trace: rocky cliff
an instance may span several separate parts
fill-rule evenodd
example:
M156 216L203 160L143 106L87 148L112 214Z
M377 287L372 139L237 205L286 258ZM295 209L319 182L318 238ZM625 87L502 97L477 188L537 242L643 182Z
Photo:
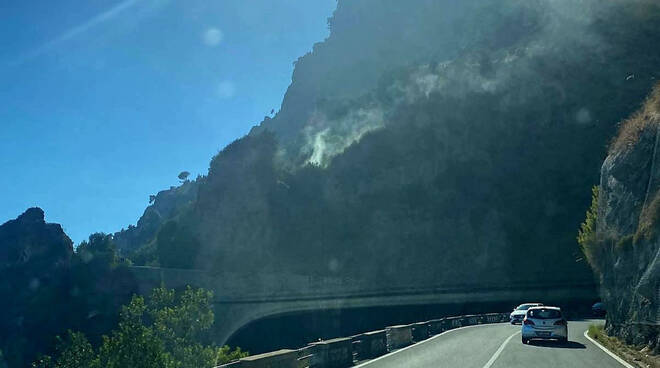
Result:
M491 280L536 279L568 281L593 278L586 262L576 262L575 230L589 201L588 189L599 181L598 168L618 122L633 112L659 76L660 50L656 47L660 30L660 9L656 1L564 1L480 0L452 1L340 0L329 23L331 35L298 61L280 111L215 156L192 204L178 213L175 221L202 246L184 256L194 258L196 267L243 272L283 268L305 274L337 274L374 280L385 285L393 279L422 283L477 282L487 276Z
M606 159L602 166L600 186L597 204L597 215L595 239L588 247L587 252L601 279L603 299L608 309L607 324L608 332L635 344L647 344L652 348L660 351L660 237L660 149L660 86L658 86L639 112L623 123Z
M46 223L44 219L44 212L39 208L30 208L17 218L0 225L0 311L0 348L8 361L19 363L14 366L28 366L30 362L21 360L26 356L31 356L38 348L44 348L54 333L60 332L51 319L63 316L58 314L53 304L65 300L67 287L66 276L70 270L73 253L72 242L59 225ZM27 348L28 341L37 348ZM40 336L36 334L37 328L44 333ZM51 315L44 313L47 309Z
M114 242L120 252L124 254L129 254L135 251L141 246L152 242L161 226L166 222L179 214L196 199L199 185L202 181L199 177L196 181L186 181L179 186L158 192L153 198L152 203L147 207L135 226L129 225L127 229L123 229L113 235Z
M103 240L110 241L111 237L98 234L91 236L89 241L80 246L86 249L85 254L80 255L80 247L74 252L73 243L58 224L45 223L43 210L31 207L15 219L0 225L0 316L0 349L3 353L0 367L4 358L10 367L28 367L38 354L52 352L55 335L62 334L68 329L84 331L96 341L114 325L120 307L136 290L136 283L126 267L122 267L113 262L114 254L103 249Z
M41 274L46 274L54 268L68 267L73 253L73 243L63 231L59 224L50 224L45 222L43 209L37 208L30 208L14 220L9 221L0 226L0 269L18 267L26 265L43 266Z

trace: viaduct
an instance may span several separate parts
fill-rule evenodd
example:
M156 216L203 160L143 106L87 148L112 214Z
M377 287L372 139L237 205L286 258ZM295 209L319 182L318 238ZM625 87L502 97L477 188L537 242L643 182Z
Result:
M488 281L474 285L390 285L386 287L376 287L363 281L348 278L307 276L287 273L269 274L258 273L248 274L224 274L214 275L206 271L145 267L130 267L138 283L138 289L141 294L148 294L152 288L160 286L177 289L188 286L201 287L214 291L214 304L216 316L222 316L223 322L216 327L217 343L225 344L233 334L249 324L263 318L308 311L377 307L471 303L490 303L520 301L568 300L587 303L598 298L597 287L593 280L579 282L573 281L544 283L523 281L505 284L493 284Z

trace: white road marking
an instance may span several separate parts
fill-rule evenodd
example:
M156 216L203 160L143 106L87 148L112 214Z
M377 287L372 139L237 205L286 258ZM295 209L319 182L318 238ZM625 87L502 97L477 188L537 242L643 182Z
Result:
M492 365L494 363L510 340L516 335L520 333L520 331L517 331L506 339L500 346L490 359L483 367L484 368L490 368Z
M593 339L589 336L588 335L588 330L584 332L584 336L595 345L601 349L606 353L616 360L625 367L628 368L635 368L635 367L631 365L615 354L610 351L602 345Z
M465 326L448 330L441 333L432 337L414 344L410 345L406 347L389 353L374 359L358 365L352 368L357 368L366 366L377 361L381 360L393 355L404 351L414 347L419 346L427 342L431 341L444 335L451 332L470 328L497 325L500 323L489 323L491 324L486 324Z

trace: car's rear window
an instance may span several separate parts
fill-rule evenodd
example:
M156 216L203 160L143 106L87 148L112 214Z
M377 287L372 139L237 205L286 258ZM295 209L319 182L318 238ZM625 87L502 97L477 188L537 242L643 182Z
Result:
M527 314L529 318L540 319L554 319L561 318L562 316L560 311L559 310L551 309L532 309L527 312Z

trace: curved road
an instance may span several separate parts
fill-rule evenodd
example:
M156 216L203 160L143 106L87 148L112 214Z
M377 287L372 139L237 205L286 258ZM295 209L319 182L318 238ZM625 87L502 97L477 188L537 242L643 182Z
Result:
M535 341L530 345L522 345L519 325L501 324L480 325L451 330L427 340L357 366L368 368L445 368L516 368L520 367L551 368L561 367L572 368L623 368L624 366L588 340L583 335L590 324L603 322L596 320L590 321L569 321L569 342L564 344L555 342Z

